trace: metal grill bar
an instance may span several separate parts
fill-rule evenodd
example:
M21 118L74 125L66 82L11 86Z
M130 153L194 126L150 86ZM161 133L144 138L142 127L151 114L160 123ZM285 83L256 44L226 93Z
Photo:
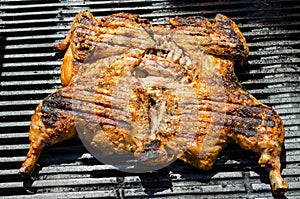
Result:
M201 2L194 0L182 1L162 0L148 1L144 0L102 1L83 0L79 1L65 0L38 1L20 0L2 0L0 4L0 122L0 195L4 198L39 198L43 197L64 198L127 198L141 198L145 197L166 198L232 198L273 198L266 174L257 164L258 155L243 150L243 156L240 155L241 149L231 146L221 154L213 170L204 173L178 161L157 173L136 175L118 172L113 166L103 165L94 159L76 139L46 149L39 162L38 171L38 178L31 186L35 194L29 194L25 191L23 181L17 174L17 170L25 158L29 144L28 133L30 117L38 103L47 95L60 87L59 77L63 54L52 50L53 44L63 39L70 27L74 16L81 10L88 9L97 17L118 12L131 12L147 18L155 24L164 24L167 17L196 15L203 15L211 19L218 13L223 13L235 20L246 37L250 50L249 61L245 66L235 69L243 86L262 102L274 107L284 120L286 134L285 149L283 156L284 168L282 172L283 176L290 186L287 198L300 198L300 100L300 42L299 0L243 1L217 1Z

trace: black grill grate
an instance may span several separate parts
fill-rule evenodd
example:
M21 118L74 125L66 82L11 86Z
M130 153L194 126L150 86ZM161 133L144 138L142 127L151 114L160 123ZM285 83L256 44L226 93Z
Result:
M285 150L282 156L284 178L289 184L290 188L286 196L290 198L300 198L300 192L300 58L300 5L298 0L240 1L208 1L204 2L193 0L184 1L164 0L122 0L118 1L64 0L35 1L25 0L0 0L0 72L1 78L0 111L0 194L1 198L39 198L43 197L64 198L145 198L149 197L166 198L274 198L271 193L267 175L257 164L258 156L251 152L243 151L232 145L222 153L213 170L206 172L200 171L180 162L176 162L166 168L154 173L137 175L119 172L109 165L102 165L89 154L78 140L72 140L47 148L42 155L39 162L37 180L24 183L16 172L25 158L29 146L28 133L30 118L37 104L48 94L60 87L59 73L63 54L52 49L52 45L63 39L71 24L72 19L80 10L89 9L96 16L102 16L118 12L131 12L150 19L155 24L163 24L166 17L202 15L211 19L218 13L222 13L235 20L246 37L250 50L249 62L245 67L235 69L243 85L262 102L274 107L284 120L286 133ZM35 194L28 194L23 187L30 187Z

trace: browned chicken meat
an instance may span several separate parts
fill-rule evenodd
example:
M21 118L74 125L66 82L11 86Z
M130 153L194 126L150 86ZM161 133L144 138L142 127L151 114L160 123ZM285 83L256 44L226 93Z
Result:
M64 86L48 96L39 104L32 118L29 135L31 143L27 158L20 169L20 174L31 175L43 148L76 136L76 131L82 132L81 137L91 143L91 147L101 150L105 156L130 152L140 161L146 164L162 164L178 158L198 168L205 170L211 169L220 151L230 143L235 143L244 149L253 151L261 155L258 163L268 171L272 189L276 194L282 194L287 190L288 186L281 176L280 156L284 139L284 129L282 121L274 110L258 101L240 85L234 72L234 61L244 62L249 54L245 39L236 24L224 15L218 14L212 24L204 17L177 17L169 20L169 25L161 26L153 26L146 20L134 15L121 13L95 19L90 12L84 11L75 17L73 25L66 38L55 47L60 50L66 50L61 71L61 79Z

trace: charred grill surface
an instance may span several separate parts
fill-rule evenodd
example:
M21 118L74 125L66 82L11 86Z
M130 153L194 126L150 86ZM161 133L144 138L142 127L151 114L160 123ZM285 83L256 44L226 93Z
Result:
M62 0L37 1L22 0L1 0L0 13L0 136L0 194L2 199L23 198L137 198L210 198L214 199L251 198L296 198L300 196L299 170L300 156L300 113L299 88L300 84L299 45L300 38L299 29L300 22L299 1L295 0L247 0L225 1L213 0L205 1L185 0L152 0L148 1L140 0L112 1ZM81 141L76 138L45 148L32 175L34 182L22 179L18 174L18 170L25 159L29 146L28 134L30 119L37 105L49 94L61 87L60 70L64 53L53 49L53 45L64 39L72 24L74 17L80 10L90 10L96 16L104 16L119 12L130 12L148 19L151 24L170 24L164 20L175 17L206 16L211 23L217 13L222 13L236 22L246 38L250 51L246 64L241 67L235 65L235 71L241 84L261 102L273 108L282 118L285 129L284 149L281 156L283 178L289 185L288 192L282 197L272 195L270 183L267 173L256 163L260 155L239 148L237 144L231 144L220 153L212 169L204 172L180 161L176 161L166 167L155 172L141 174L121 172L110 164L97 161L83 145ZM154 100L150 99L151 108L150 115L155 117L159 106ZM156 55L169 53L162 50L149 49L149 53ZM138 68L132 73L137 73L138 78L144 77L146 73ZM106 103L98 102L102 106L109 107ZM81 64L81 61L75 61L74 65ZM226 86L239 86L233 83Z
M212 23L203 17L173 18L168 26L153 26L135 15L121 13L95 19L90 12L81 12L75 17L73 25L65 40L54 47L66 51L61 71L61 79L64 87L49 95L38 107L32 118L30 133L31 147L26 160L19 171L25 175L31 173L43 148L70 138L76 136L76 120L86 132L98 125L102 128L96 128L91 142L95 148L100 148L105 153L119 153L123 151L129 151L142 160L151 164L157 164L170 161L176 157L198 168L206 170L211 169L219 153L229 142L234 142L243 148L260 154L259 164L268 171L273 191L278 194L283 194L288 188L280 173L280 157L284 136L283 122L275 111L259 102L238 83L234 71L234 61L244 62L249 54L245 39L235 23L224 15L218 14Z

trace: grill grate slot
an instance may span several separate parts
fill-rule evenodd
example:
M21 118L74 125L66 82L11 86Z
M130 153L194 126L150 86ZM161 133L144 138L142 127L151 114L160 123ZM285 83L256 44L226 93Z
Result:
M245 0L226 1L212 0L204 2L193 0L184 1L162 0L133 0L111 1L82 0L78 1L68 0L32 1L28 0L1 0L0 7L0 121L0 195L4 198L84 198L145 198L150 197L165 198L276 198L271 193L268 178L263 170L257 164L258 156L249 151L243 151L235 146L230 146L221 153L213 170L205 172L193 168L178 161L156 173L139 175L119 172L113 166L101 164L92 157L78 140L70 140L45 149L37 166L38 179L30 184L35 194L30 194L25 191L26 186L17 172L25 158L29 144L28 133L31 115L41 100L60 86L59 74L63 54L54 50L51 46L64 38L72 23L73 18L80 10L89 9L96 16L102 16L118 12L131 12L147 18L155 24L165 24L164 20L169 17L179 16L202 15L211 19L218 13L223 13L235 20L246 37L250 50L249 61L245 66L236 68L236 72L243 86L262 102L276 109L284 121L286 134L285 149L282 159L284 164L283 177L291 185L286 197L295 198L300 197L300 76L300 25L299 0L283 0L255 1Z

